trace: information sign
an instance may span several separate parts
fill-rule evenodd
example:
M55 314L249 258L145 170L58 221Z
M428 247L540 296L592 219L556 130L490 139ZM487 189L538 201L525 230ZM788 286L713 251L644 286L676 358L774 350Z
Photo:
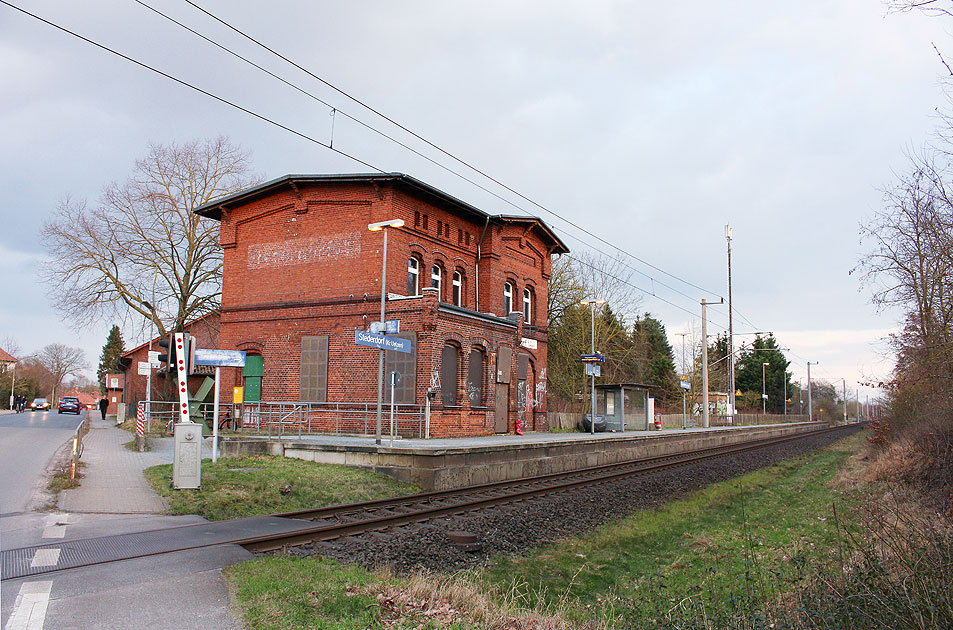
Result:
M246 353L243 351L238 351L214 349L197 349L195 351L195 364L200 365L224 367L244 367L246 362Z
M355 330L355 341L357 345L379 348L387 350L392 350L404 353L412 353L411 340L395 337L390 337L386 335L375 334L360 330Z
M601 377L601 366L597 363L587 362L585 366L586 375L589 376Z
M605 362L605 356L598 354L591 354L587 355L580 355L580 361L588 363L596 362L598 363Z
M138 375L150 375L151 366L149 362L143 362L139 361L138 364Z
M400 320L390 320L383 322L376 321L370 323L369 332L375 334L398 334L400 331Z

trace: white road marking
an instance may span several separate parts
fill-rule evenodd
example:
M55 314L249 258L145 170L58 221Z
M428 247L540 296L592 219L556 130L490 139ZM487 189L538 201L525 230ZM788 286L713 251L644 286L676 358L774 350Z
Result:
M12 613L5 626L5 630L42 630L44 623L53 581L38 581L36 582L26 582L22 584L14 605Z
M66 531L66 525L52 525L54 526L49 526L43 529L42 538L46 539L57 538L64 538Z
M67 513L60 513L47 516L45 523L45 527L42 534L42 538L64 538L70 515Z
M35 554L31 563L31 567L36 567L55 566L58 562L61 550L58 548L48 548L44 549L38 549Z

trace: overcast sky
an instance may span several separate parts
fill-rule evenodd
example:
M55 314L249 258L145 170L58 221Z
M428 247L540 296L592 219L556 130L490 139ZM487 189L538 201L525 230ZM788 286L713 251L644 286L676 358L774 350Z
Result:
M860 223L881 205L881 190L908 166L904 153L929 141L943 97L941 64L932 46L951 52L949 22L915 13L889 16L879 0L804 0L800 2L434 2L260 2L200 0L206 9L535 202L666 273L629 258L639 272L631 281L645 291L639 310L652 312L666 324L680 361L680 333L700 325L698 301L728 295L724 225L731 223L735 332L773 331L791 359L795 379L804 378L806 360L819 361L811 375L855 387L859 380L886 376L892 364L880 339L897 326L897 313L876 314L852 270L863 251L858 235ZM268 179L290 173L367 172L368 168L166 79L0 4L0 279L0 338L12 337L27 354L55 341L85 348L92 376L110 324L76 331L55 315L56 291L39 284L34 271L47 252L38 229L65 196L95 200L106 183L123 180L150 144L226 135L252 152L256 171ZM83 2L21 0L13 4L323 142L330 140L330 109L242 63L131 0ZM415 142L413 146L512 202L508 203L337 115L334 119L334 146L384 171L406 172L491 213L538 213L576 252L598 242L559 219ZM343 111L410 143L410 137L209 18L182 0L147 0L155 7L265 66ZM710 333L727 328L727 309L712 307ZM126 337L127 348L145 340Z

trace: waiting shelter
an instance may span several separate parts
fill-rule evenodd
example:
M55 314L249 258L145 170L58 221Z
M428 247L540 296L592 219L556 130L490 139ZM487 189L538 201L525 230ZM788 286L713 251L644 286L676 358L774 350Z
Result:
M605 415L608 431L641 430L649 430L653 421L654 411L654 399L649 396L650 388L645 385L633 383L620 383L616 384L596 384L596 409L597 415Z

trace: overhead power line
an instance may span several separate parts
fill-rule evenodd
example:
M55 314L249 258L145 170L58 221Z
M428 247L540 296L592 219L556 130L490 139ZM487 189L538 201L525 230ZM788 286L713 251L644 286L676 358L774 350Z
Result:
M620 248L576 223L538 202L521 193L477 167L451 153L361 100L323 78L211 12L191 0L184 1L217 22L296 68L348 99L364 108L446 156L534 206L554 216L607 246L669 277L708 294L717 294L669 272Z
M385 170L309 135L274 120L207 90L91 39L11 3L6 0L0 0L2 4L69 35L181 85L317 145L321 146L378 172L386 172ZM344 95L457 161L536 206L548 212L621 253L688 285L699 288L695 285L663 270L617 247L526 197L459 159L350 96L339 90ZM330 104L240 55L232 51L141 1L136 0L143 6L262 71L292 88L339 112ZM433 160L394 138L344 112L340 112L350 119L462 178L492 195L527 214L526 210L461 174ZM628 281L608 273L574 257L577 262L593 269L693 316L698 314L658 295L654 290L647 290ZM627 268L689 299L688 295L621 261L620 262ZM256 41L251 40L299 68L298 65ZM593 246L578 237L572 237L588 246ZM204 9L187 0L191 4L206 13Z

